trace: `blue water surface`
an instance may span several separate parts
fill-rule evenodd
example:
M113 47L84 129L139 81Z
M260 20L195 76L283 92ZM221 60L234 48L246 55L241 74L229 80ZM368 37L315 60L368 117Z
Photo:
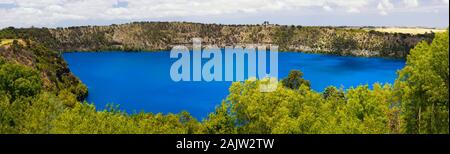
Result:
M127 111L128 113L141 112L139 111L158 113L178 113L182 111L188 111L195 117L199 119L206 118L209 113L226 98L231 82L221 81L208 82L204 81L198 82L173 82L170 76L170 67L177 59L170 59L170 52L121 52L72 52L63 54L64 59L68 62L70 70L77 76L87 85L89 92L87 101L96 105L97 109L102 110L110 103L118 104L120 109ZM355 87L362 84L385 83L393 83L396 77L396 71L404 67L406 61L399 59L377 58L349 57L319 54L309 54L294 52L279 52L279 78L285 78L291 69L300 69L304 74L304 78L311 81L311 85L313 90L321 92L329 85L346 88Z

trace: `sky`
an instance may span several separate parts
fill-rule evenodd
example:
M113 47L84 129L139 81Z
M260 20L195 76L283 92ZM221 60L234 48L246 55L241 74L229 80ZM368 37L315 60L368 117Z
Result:
M62 27L88 25L101 25L118 24L139 21L181 21L207 23L232 24L260 24L267 20L272 24L315 26L405 26L412 27L416 26L446 28L449 24L449 0L38 0L0 0L0 28L11 26L18 27Z

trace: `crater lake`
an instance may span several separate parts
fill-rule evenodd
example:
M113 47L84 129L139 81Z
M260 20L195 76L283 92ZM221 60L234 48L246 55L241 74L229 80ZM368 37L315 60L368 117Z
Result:
M202 81L184 81L176 82L171 79L170 74L171 65L178 59L171 59L169 51L153 52L124 52L120 51L114 52L67 52L62 55L68 64L70 69L88 88L89 93L86 101L94 104L98 110L105 109L108 104L119 105L119 109L126 111L128 113L143 112L164 113L178 113L182 111L187 111L199 120L207 117L228 95L228 89L232 82L228 81L214 81L210 82ZM334 86L346 89L366 84L370 86L375 83L393 83L397 77L396 72L405 66L405 59L374 58L328 55L324 54L310 54L295 52L278 52L278 79L286 78L290 70L300 70L304 73L303 77L311 82L311 88L316 91L321 92L328 86Z

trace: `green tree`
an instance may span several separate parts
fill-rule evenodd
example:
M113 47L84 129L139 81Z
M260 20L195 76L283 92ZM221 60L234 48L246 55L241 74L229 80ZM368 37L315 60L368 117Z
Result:
M334 97L344 98L344 91L341 89L337 89L337 88L333 86L330 86L324 89L326 90L323 92L323 96L326 100L327 99Z
M22 47L19 43L17 39L14 39L11 45L11 47L12 51L17 52L19 52L22 48Z
M399 77L396 82L396 89L401 97L401 101L403 113L403 118L405 122L404 128L406 133L449 133L449 77L449 53L448 46L449 44L448 31L444 33L437 33L431 45L426 42L419 42L407 58L407 63L404 69L399 72Z
M41 90L42 83L38 72L32 69L25 66L18 64L10 63L3 61L5 60L0 59L0 93L10 96L12 100L14 100L20 97L24 97L33 96L39 93Z
M230 104L226 103L227 102L222 102L221 106L216 107L216 109L214 113L210 113L208 117L203 123L203 128L202 132L204 133L211 134L228 134L237 133L236 126L236 120L234 115L231 114L234 114L230 112Z
M304 86L310 87L310 82L307 80L303 79L303 73L299 70L291 70L287 78L283 79L282 82L285 87L292 89L297 89L302 85L306 85Z

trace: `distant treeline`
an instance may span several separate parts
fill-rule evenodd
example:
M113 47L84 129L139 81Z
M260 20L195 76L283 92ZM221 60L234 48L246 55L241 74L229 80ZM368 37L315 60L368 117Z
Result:
M136 22L127 24L104 26L88 26L48 29L49 28L24 28L18 29L10 27L0 31L0 38L26 38L38 41L53 50L66 51L89 51L112 50L141 50L150 51L171 49L174 45L186 45L188 46L192 44L192 38L198 37L203 39L203 44L212 44L224 47L229 45L246 44L272 44L279 45L279 51L293 51L327 53L342 55L369 56L404 57L408 54L409 50L422 40L429 42L434 38L434 33L411 35L413 34L391 33L386 33L374 31L369 31L363 28L347 27L329 27L272 25L268 24L262 25L233 25L205 24L182 22Z

